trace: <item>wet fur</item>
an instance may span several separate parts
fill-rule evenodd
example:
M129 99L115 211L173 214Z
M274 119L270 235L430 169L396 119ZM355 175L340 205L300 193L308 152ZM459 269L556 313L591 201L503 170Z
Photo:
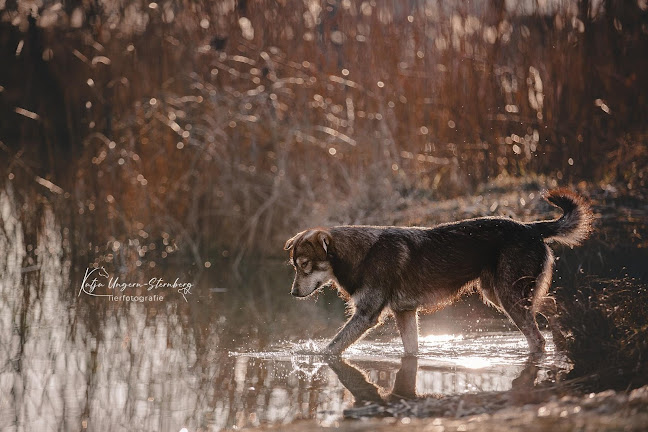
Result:
M583 199L567 190L555 190L547 193L544 198L563 209L564 215L557 220L522 223L510 219L486 217L439 225L431 228L415 227L341 226L326 229L314 229L301 232L286 242L285 249L289 250L296 273L291 294L305 298L331 280L348 300L353 314L324 351L330 354L339 354L378 323L384 313L394 315L407 354L416 354L418 349L417 311L421 310L432 311L448 305L466 292L477 290L485 300L505 313L525 335L532 353L543 352L545 342L537 327L535 315L541 313L547 316L556 340L560 340L560 330L554 325L555 303L547 294L553 269L553 253L544 242L554 241L572 246L580 244L591 232L592 212Z

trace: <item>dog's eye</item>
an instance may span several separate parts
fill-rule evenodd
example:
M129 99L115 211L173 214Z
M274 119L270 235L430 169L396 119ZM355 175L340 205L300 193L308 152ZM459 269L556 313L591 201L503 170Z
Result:
M309 261L303 261L301 264L301 268L304 269L306 269L307 265L308 267Z

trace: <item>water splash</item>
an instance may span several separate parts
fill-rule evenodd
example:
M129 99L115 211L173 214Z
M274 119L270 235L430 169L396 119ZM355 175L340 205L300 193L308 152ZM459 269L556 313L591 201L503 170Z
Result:
M324 346L325 346L325 342L308 339L310 340L300 341L293 345L289 346L289 350L296 355L318 355L321 351Z
M292 370L291 374L297 374L309 379L313 378L320 370L326 363L320 360L318 362L318 357L309 355L295 355L290 357L290 361L292 366Z
M463 334L435 334L422 336L419 340L419 365L423 367L444 369L501 371L510 369L513 373L526 364L529 354L526 340L520 332L483 332ZM269 350L258 352L247 352L243 355L253 358L291 362L294 371L311 371L322 366L323 359L320 355L322 348L326 346L328 340L307 339L294 342L285 341L273 346ZM390 364L397 364L404 353L400 338L396 337L385 341L377 340L364 340L354 344L343 353L344 358L354 361ZM542 332L548 343L541 363L546 367L568 368L566 360L556 353L550 332ZM243 353L230 352L233 357ZM312 372L307 372L307 376L313 376Z

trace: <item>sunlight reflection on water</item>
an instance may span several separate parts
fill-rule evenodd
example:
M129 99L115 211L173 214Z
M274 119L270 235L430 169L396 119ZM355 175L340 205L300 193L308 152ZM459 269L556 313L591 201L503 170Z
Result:
M420 353L417 360L416 389L417 394L439 394L448 395L478 391L505 391L510 389L514 380L528 364L528 348L525 339L518 331L503 332L481 332L462 335L449 334L427 335L420 338ZM230 356L252 358L269 364L283 363L292 369L290 373L310 380L331 368L337 373L334 380L327 385L345 390L345 379L326 357L313 354L326 345L327 340L308 340L296 342L284 342L264 351L240 353L230 351ZM353 345L344 353L342 361L359 369L368 383L388 389L393 386L397 371L401 365L402 346L399 338L387 341L365 340ZM543 332L548 341L546 353L540 364L540 378L546 377L549 370L558 368L563 369L569 367L563 358L555 354L549 332ZM354 373L348 369L341 374ZM346 388L353 394L353 389Z
M464 335L446 334L424 336L420 338L418 357L423 364L445 367L462 367L472 369L480 369L494 367L516 367L524 365L528 358L528 346L521 333L514 331L508 332L482 332ZM317 354L327 344L328 340L309 340L285 342L273 346L271 350L255 352L229 352L233 356L243 355L261 359L281 361L290 361L298 365L309 359L321 357ZM353 345L346 350L343 357L353 360L396 362L402 357L404 351L399 338L387 341L365 340ZM543 363L554 363L566 366L563 359L555 354L551 334L544 330L543 335L548 341Z
M432 334L424 336L419 338L419 343L422 344L435 343L452 342L456 341L463 340L464 336L463 335L447 334L440 334L438 335Z

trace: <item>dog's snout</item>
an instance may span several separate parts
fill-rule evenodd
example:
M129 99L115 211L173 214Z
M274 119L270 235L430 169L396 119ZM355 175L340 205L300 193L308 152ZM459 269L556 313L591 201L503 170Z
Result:
M293 288L291 291L291 295L294 296L299 296L299 294L298 290L297 290Z

